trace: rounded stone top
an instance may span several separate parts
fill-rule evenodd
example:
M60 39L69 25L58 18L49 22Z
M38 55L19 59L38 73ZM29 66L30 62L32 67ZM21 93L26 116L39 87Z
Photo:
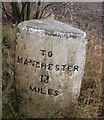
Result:
M19 23L18 27L21 31L21 29L24 30L31 31L32 33L35 32L39 32L43 33L47 35L51 35L59 37L62 37L63 36L67 38L71 37L76 38L84 38L86 37L86 33L79 29L73 27L69 25L55 20L43 19L33 19L35 20L30 20Z

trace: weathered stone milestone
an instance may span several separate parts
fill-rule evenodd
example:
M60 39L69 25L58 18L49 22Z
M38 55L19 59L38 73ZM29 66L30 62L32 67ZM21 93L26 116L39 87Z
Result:
M69 108L72 104L76 103L78 97L80 93L81 84L83 75L86 56L86 47L87 41L85 32L82 31L78 29L72 27L64 23L53 20L47 20L43 19L45 20L32 20L21 22L18 26L19 32L17 35L16 56L15 59L15 69L16 87L18 95L20 95L21 99L19 106L19 111L27 117L38 118L44 118L51 117L49 113L54 114L55 112Z

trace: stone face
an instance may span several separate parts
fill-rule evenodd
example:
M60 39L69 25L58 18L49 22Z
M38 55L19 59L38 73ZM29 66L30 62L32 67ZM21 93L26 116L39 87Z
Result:
M20 105L19 103L20 112L24 114L25 116L34 118L49 117L56 112L61 110L64 109L70 108L72 104L76 103L78 97L80 93L81 84L83 75L86 55L86 45L87 43L86 34L82 31L78 29L72 27L68 25L57 21L43 20L31 20L20 23L19 26L18 24L19 32L17 35L16 58L15 61L15 73L17 91L20 96Z

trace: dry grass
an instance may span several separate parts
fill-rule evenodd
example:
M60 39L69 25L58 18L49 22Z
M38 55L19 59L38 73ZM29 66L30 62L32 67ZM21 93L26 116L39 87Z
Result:
M80 118L98 118L100 116L102 104L101 98L102 96L102 86L101 82L102 76L102 45L100 36L96 36L96 31L93 31L89 34L88 43L87 55L86 60L85 71L82 84L81 93L79 99L79 105L77 107L77 117Z
M18 114L16 111L17 105L15 90L14 81L14 47L16 35L15 34L16 31L8 25L4 25L3 28L3 32L2 30L3 35L2 46L2 52L3 50L2 54L3 58L1 59L3 59L2 63L3 67L2 70L3 74L2 77L3 75L2 84L2 107L3 105L2 112L3 115L1 116L4 118L11 118L16 117L17 119L19 115Z

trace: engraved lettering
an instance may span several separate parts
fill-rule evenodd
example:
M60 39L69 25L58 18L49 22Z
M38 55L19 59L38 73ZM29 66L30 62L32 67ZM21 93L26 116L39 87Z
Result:
M52 70L53 68L53 64L49 64L48 66L48 70Z
M40 50L43 57L46 53L46 50Z
M48 57L52 57L53 55L52 51L49 51L48 53Z
M17 62L19 63L23 63L23 58L20 58L18 55Z
M69 65L68 67L68 71L70 71L71 72L73 67Z
M59 65L55 65L55 70L58 71L59 71Z
M32 60L30 59L28 63L29 63L30 66L32 64Z
M31 88L33 87L30 85L30 90L37 92L36 91L36 87Z
M41 94L46 94L45 91L44 93L42 87L41 89Z
M62 65L62 70L65 71L65 69L66 65Z
M45 75L41 75L41 82L44 83L48 83L49 81L49 76Z
M32 61L32 66L35 66L36 61Z
M59 91L58 90L48 89L45 91L45 89L37 87L32 87L31 84L29 89L33 92L41 94L42 94L46 95L45 94L49 95L58 96L59 95Z
M58 90L55 90L54 96L58 96L59 92Z
M77 69L77 72L79 68L76 64L76 66L74 66L74 71L76 71Z
M48 89L48 95L52 95L52 89Z
M26 59L25 58L24 65L28 65L28 60Z
M40 62L36 62L36 68L40 68Z
M41 69L44 69L42 68L46 69L46 64L45 63L41 63Z
M46 63L42 63L38 61L35 61L31 59L24 59L23 57L19 57L19 55L17 58L17 62L25 65L28 66L32 65L33 66L37 68L43 69L46 70L54 70L59 71L59 70L68 72L67 71L71 72L78 71L79 71L79 66L77 65L70 65L64 64L66 65L60 65L49 63L50 64Z

